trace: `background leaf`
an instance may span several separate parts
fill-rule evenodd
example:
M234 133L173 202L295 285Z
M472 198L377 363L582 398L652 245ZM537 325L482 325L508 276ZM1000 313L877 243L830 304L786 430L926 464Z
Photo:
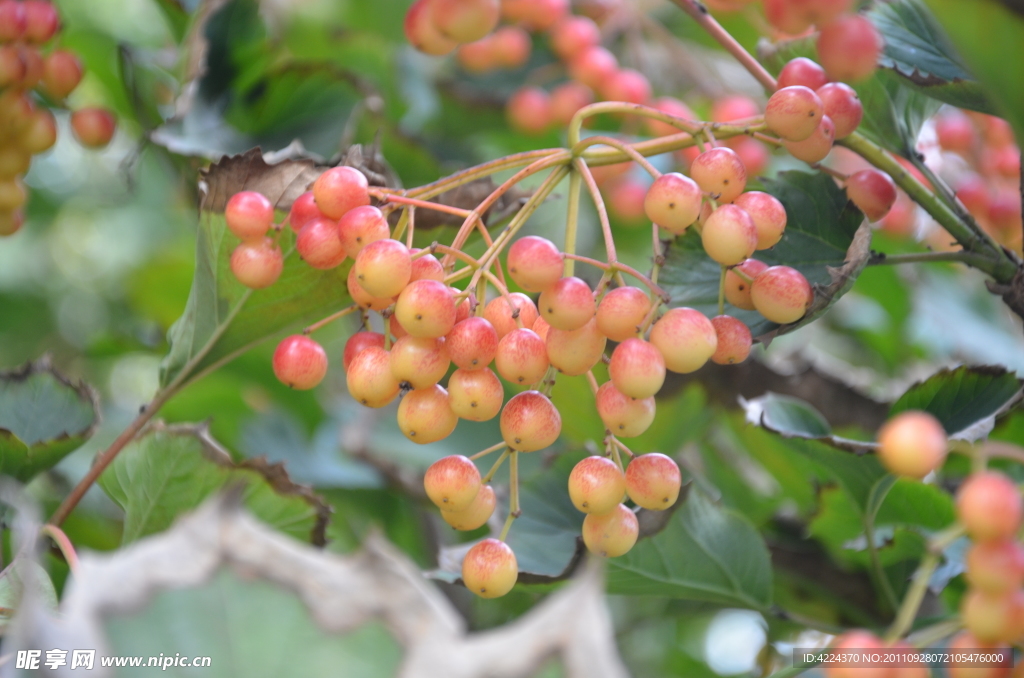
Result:
M258 517L287 534L323 545L329 508L307 488L293 483L281 465L270 465L260 458L237 463L210 437L205 426L168 426L158 423L149 427L121 453L100 477L99 484L125 512L123 542L127 543L168 528L178 516L195 508L216 491L227 486L244 486L244 504Z
M769 553L760 534L746 519L735 513L718 507L699 491L692 490L665 529L650 539L642 540L625 556L608 560L608 591L613 594L650 595L715 602L719 604L764 609L770 605L772 576Z
M89 439L99 422L97 396L90 386L82 382L74 384L52 367L48 358L43 359L8 372L0 372L0 471L24 483L41 472L50 468Z
M1022 382L1015 374L1000 367L974 367L962 366L953 370L945 369L908 389L892 406L890 415L909 410L923 410L932 414L940 421L948 434L958 433L994 415L1020 392Z
M783 264L798 269L812 284L827 285L834 280L829 268L839 269L846 262L848 250L864 217L847 199L845 194L828 175L790 171L781 173L774 179L763 179L764 189L782 202L787 212L787 226L782 240L773 248L755 253L755 258L771 265ZM690 229L670 245L658 282L671 295L673 307L688 306L701 311L709 316L717 316L720 266L704 253L699 234ZM745 321L756 337L778 327L755 312L738 309L726 303L726 313Z

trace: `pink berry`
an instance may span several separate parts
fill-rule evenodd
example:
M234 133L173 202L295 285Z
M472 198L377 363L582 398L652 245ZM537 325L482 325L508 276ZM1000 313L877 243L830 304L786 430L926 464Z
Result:
M528 33L519 27L511 26L506 26L498 29L491 35L492 48L497 65L505 68L516 69L526 64L529 59L532 48L532 42Z
M752 191L741 194L734 202L736 206L740 207L750 215L753 220L757 234L757 250L763 250L772 247L781 240L787 221L787 216L784 206L772 195L756 191Z
M42 81L47 94L51 97L58 100L66 98L72 91L76 89L82 78L83 68L80 60L74 53L64 50L56 50L45 57Z
M821 28L817 43L819 61L831 79L849 82L861 81L874 73L883 45L881 36L869 19L860 15L846 15Z
M460 45L457 50L456 55L458 62L467 72L480 74L493 70L498 67L498 62L493 36L489 35L479 40Z
M811 59L804 57L798 57L791 60L784 66L777 79L777 87L781 89L786 87L798 85L816 90L828 82L828 78L823 68Z
M691 121L696 119L696 115L693 112L686 104L679 100L671 97L662 97L653 102L653 107L662 112L675 117ZM653 119L646 119L646 124L652 135L657 136L665 136L679 133L684 131L668 123Z
M722 365L735 364L741 363L748 357L752 343L752 335L746 324L735 318L726 315L722 315L711 319L717 335L717 347L715 352L711 357L712 362Z
M765 121L771 131L788 141L802 141L810 136L818 126L823 114L823 102L814 91L804 86L791 86L777 90L768 101L765 111Z
M941 423L932 415L922 411L911 410L900 413L885 423L878 433L878 457L887 470L892 473L920 479L943 465L947 455L948 446L946 433Z
M225 217L228 229L242 240L249 240L263 238L273 223L274 208L270 201L260 193L252 191L243 191L233 195L228 201L225 210Z
M604 514L616 508L621 502L626 490L626 482L623 472L616 463L607 457L597 456L590 456L577 463L568 477L568 491L571 501L579 511L590 514Z
M587 323L596 314L596 306L591 289L584 281L576 277L566 277L560 279L541 293L538 302L538 309L541 315L552 327L568 331L578 329Z
M645 432L653 422L656 414L656 405L654 397L639 399L628 397L617 390L610 380L600 386L595 397L597 410L607 430L619 437L635 437Z
M446 344L452 360L458 367L467 370L476 370L484 368L493 360L496 354L499 340L497 333L491 323L484 318L473 316L457 323L446 337Z
M690 373L702 367L717 350L717 334L710 320L700 312L690 308L674 308L665 313L652 327L650 341L662 354L666 368L676 373Z
M723 203L729 203L736 199L743 191L746 185L746 170L741 159L732 149L723 147L712 149L699 155L691 166L691 176L701 189Z
M590 552L605 557L617 557L625 554L634 546L638 537L639 529L638 521L635 515L629 508L622 504L618 504L614 509L604 514L587 514L582 527L582 534L584 542Z
M672 172L663 175L654 181L647 193L644 202L645 213L656 224L677 235L681 234L699 217L702 201L701 189L696 182L683 174Z
M17 40L23 36L26 26L26 21L25 8L23 3L12 0L0 0L0 42L8 42Z
M462 564L462 579L467 589L480 597L489 599L504 596L514 587L518 576L518 566L515 555L510 547L503 542L493 538L487 538L473 546L467 553Z
M322 381L326 374L328 366L328 361L326 353L320 344L305 335L292 335L282 340L275 350L272 362L274 372L279 381L293 389L304 390L312 389Z
M319 218L326 218L324 214L319 210L316 204L314 195L312 191L307 191L298 197L293 203L288 215L288 222L293 231L298 233L303 226L314 219Z
M390 297L385 297L381 298L375 297L364 290L359 284L354 267L349 269L347 280L347 287L349 294L354 302L362 308L372 310L381 311L392 305L395 301Z
M963 484L958 491L956 500L958 517L974 541L987 541L1014 537L1020 528L1024 509L1020 493L1015 484L1003 474L993 471L974 473Z
M580 82L569 81L553 89L550 95L551 120L558 125L567 126L578 111L594 102L594 93L590 88Z
M569 63L568 68L571 77L594 90L601 90L604 84L618 69L618 61L611 52L600 46L594 46L584 50L576 55Z
M783 145L792 156L809 164L815 164L825 159L831 151L835 137L835 127L828 115L823 115L820 123L811 136L804 140L795 142L783 140Z
M612 341L621 342L637 335L641 324L646 318L651 308L651 300L644 291L636 287L627 286L614 289L608 292L598 305L596 318L598 330Z
M55 35L59 28L60 22L56 8L47 0L25 0L23 4L25 16L24 39L30 43L42 44L48 41Z
M556 441L561 431L561 418L559 412L547 397L537 391L531 390L518 394L509 400L502 411L500 419L500 427L503 438L510 447L521 452L533 452L548 447Z
M283 256L281 250L271 238L265 238L261 240L244 241L237 246L230 257L230 269L241 284L252 289L261 289L272 285L279 277L283 269Z
M406 335L398 339L392 346L390 360L391 375L400 383L407 384L415 389L430 388L444 377L450 366L450 359L443 339L416 337Z
M621 393L629 397L642 399L653 396L661 389L665 378L665 360L656 346L639 338L630 338L618 345L612 354L609 366L609 374L612 382Z
M548 358L552 366L568 376L576 376L585 374L603 358L607 342L607 338L598 331L596 319L592 319L581 327L571 332L550 327L544 339Z
M443 439L449 436L457 426L458 418L449 406L448 391L439 385L435 384L427 388L410 391L403 396L398 408L397 421L399 428L408 439L417 444L429 444Z
M804 316L813 299L813 292L806 278L798 270L784 266L773 266L760 273L754 280L751 286L751 300L756 310L767 319L775 323L784 324L795 322Z
M363 248L375 241L386 239L390 237L390 230L387 221L379 209L368 205L354 207L347 211L338 222L338 231L340 240L346 251L351 258L355 259Z
M439 56L447 54L456 48L457 42L447 37L438 30L434 21L433 12L434 0L416 0L407 11L404 21L404 31L406 38L417 50L430 55Z
M116 119L113 113L106 109L100 108L84 108L72 112L70 123L74 136L83 147L94 149L102 148L109 144L113 137L116 127Z
M507 256L507 265L509 274L518 285L528 292L542 292L560 279L564 268L563 255L551 241L539 236L526 236L515 241L509 249Z
M491 32L497 25L500 13L498 0L433 0L432 15L435 27L446 37L460 43L472 42L480 39Z
M646 76L632 69L621 69L613 72L610 76L601 86L599 90L604 99L612 101L620 101L637 104L646 104L651 96L651 86Z
M522 87L509 100L507 110L508 121L512 127L523 133L531 135L537 135L546 131L550 126L552 118L552 112L550 96L543 90L537 87Z
M299 231L296 240L296 248L303 260L313 268L322 269L331 269L340 265L346 258L346 252L339 238L336 222L320 217L308 221Z
M714 102L711 111L711 121L716 122L727 123L759 116L760 112L758 105L751 98L744 95L729 95L720 98Z
M392 402L399 393L400 385L391 373L390 353L382 347L368 346L353 357L346 371L347 388L351 396L362 405L373 408L381 408Z
M347 341L343 353L343 367L347 371L352 361L363 351L371 347L380 347L382 350L385 344L385 339L384 335L379 333L366 331L361 331L353 334Z
M636 456L626 468L626 489L632 501L643 508L650 510L664 510L675 504L681 487L681 473L676 463L668 456L658 453L649 453Z
M472 421L490 421L500 412L504 397L504 388L496 375L488 368L470 370L458 369L450 376L448 381L449 405L454 413L460 418Z
M318 177L313 186L312 190L317 208L325 215L332 219L341 219L349 211L359 207L369 205L368 183L366 177L357 169L345 166L330 168ZM351 257L356 253L350 252Z
M562 19L552 27L550 32L551 48L559 58L568 61L586 49L599 44L601 39L600 30L594 21L586 17L569 15Z
M497 297L487 304L484 310L484 318L490 322L498 334L499 340L518 327L517 320L521 321L523 327L531 328L538 315L538 311L532 300L523 293L511 293L506 301L505 295ZM508 306L510 301L512 306Z
M710 215L705 222L701 234L702 243L706 252L711 259L725 266L739 264L753 254L758 244L758 235L754 220L742 207L728 204L721 206Z
M365 246L356 257L353 268L360 285L365 291L376 297L393 297L399 294L409 283L412 271L412 263L408 249L402 242L388 238L375 241Z
M969 117L957 109L953 109L940 115L935 120L935 128L938 141L943 150L950 151L966 155L972 151L976 142L977 134L974 125Z
M481 476L475 464L463 455L451 455L434 462L427 470L424 476L424 488L428 497L435 505L444 510L462 510L469 506L482 487Z
M835 82L824 85L818 89L817 93L823 104L824 114L831 119L835 128L835 139L842 139L853 133L859 125L863 117L863 106L855 90L844 83Z
M545 31L549 29L569 13L569 0L502 0L502 16L512 22L521 22L532 31Z
M403 328L412 336L436 338L442 337L452 330L456 319L456 310L454 300L447 286L440 282L427 279L409 283L402 291L398 298L395 308L395 315Z
M897 196L897 190L895 184L888 174L876 169L867 169L856 172L847 179L846 190L849 197L865 215L871 221L877 221L885 217L896 202Z
M544 341L531 329L517 328L507 334L500 340L495 358L495 367L502 378L515 385L529 385L537 383L542 379L550 365Z

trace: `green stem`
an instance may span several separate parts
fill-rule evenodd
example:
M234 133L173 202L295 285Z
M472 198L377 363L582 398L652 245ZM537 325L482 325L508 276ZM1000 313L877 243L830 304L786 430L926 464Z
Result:
M582 179L581 174L577 171L571 171L569 178L567 216L564 246L564 252L571 254L576 253L576 246ZM564 277L570 277L574 275L574 260L567 257L564 263Z
M506 446L506 448L494 463L489 471L482 477L481 481L484 485L489 482L508 456L509 456L511 449Z
M929 553L921 562L915 574L910 588L907 592L900 607L896 617L885 636L885 640L890 643L895 641L904 636L910 629L926 593L929 581L939 562L940 555L936 553Z
M838 142L859 154L876 167L888 173L896 183L916 202L922 206L964 249L982 257L969 263L973 266L987 273L1001 283L1010 283L1020 266L1007 252L973 230L959 218L953 209L901 165L893 155L857 132Z
M728 269L724 264L721 268L718 298L718 315L724 315L725 311L725 296L726 276Z
M869 259L868 265L895 265L911 263L959 262L978 267L991 260L986 256L965 250L946 252L929 252L891 255L883 253L874 252Z
M510 459L510 507L509 514L506 520L499 537L499 541L505 541L512 524L521 513L519 498L518 467L518 452L513 450Z

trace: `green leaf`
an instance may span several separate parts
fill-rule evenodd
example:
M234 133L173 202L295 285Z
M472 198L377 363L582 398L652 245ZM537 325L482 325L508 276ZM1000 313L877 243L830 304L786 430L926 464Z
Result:
M831 428L823 415L806 402L797 398L772 393L768 393L764 397L759 399L763 408L761 419L763 425L788 437L819 438L831 434Z
M753 525L737 513L719 507L697 490L692 490L665 529L650 539L642 540L625 556L608 560L608 592L614 594L645 595L706 601L719 604L764 609L771 604L772 571L769 552L762 537Z
M582 553L578 542L584 516L577 510L569 498L567 490L568 468L565 464L560 464L561 468L544 469L520 487L521 516L514 524L508 535L508 543L516 554L523 583L548 581L563 578L569 575Z
M888 475L874 455L859 456L816 440L794 438L786 441L790 449L815 462L823 472L825 477L834 479L848 492L862 514L869 512L877 503L879 496L877 484Z
M934 99L957 106L992 114L995 109L987 97L981 85L965 67L959 54L926 6L919 0L899 0L895 2L876 3L867 14L883 37L885 45L879 65L900 76L905 84Z
M182 676L201 673L212 678L239 676L314 676L337 675L383 678L396 675L403 656L402 648L381 622L366 624L340 634L330 633L319 627L307 606L297 594L265 580L247 580L225 569L210 582L194 588L161 591L141 610L107 616L104 623L112 654L154 657L171 652L188 657L212 657L211 666L200 669L169 667L163 675Z
M844 293L859 272L859 267L853 267L845 278L837 279L830 269L841 269L847 261L863 216L826 174L790 171L781 173L774 179L763 179L765 190L780 200L787 210L787 226L782 240L773 248L756 253L756 258L770 265L782 264L798 269L813 285L826 286L841 283L828 301L833 301ZM673 307L686 306L694 308L710 316L718 315L718 295L721 266L707 256L702 247L700 236L691 229L671 244L658 282L671 295ZM726 312L746 322L754 335L759 336L779 327L755 312L738 309L726 303ZM817 316L813 311L801 324ZM819 313L828 308L826 303Z
M914 385L892 405L890 416L908 410L924 410L935 416L950 435L963 431L993 416L1021 391L1022 382L1016 375L1001 367L974 367L962 366L952 370L944 369L924 381Z
M317 172L311 162L290 161L268 166L257 149L243 155L224 159L205 172L206 195L203 200L203 214L197 236L196 271L184 314L171 328L168 334L170 350L161 367L161 385L182 384L196 374L224 363L255 345L290 327L322 318L350 303L347 291L346 278L351 261L333 270L318 270L304 264L293 250L294 234L287 228L282 231L280 243L285 254L284 271L274 284L262 290L248 290L236 280L230 269L230 254L239 241L226 228L222 211L229 197L240 190L258 190L283 210L316 178Z
M68 454L82 445L90 438L99 422L97 394L86 383L80 382L76 385L52 367L48 357L7 372L0 372L0 472L25 483L39 473L52 467Z
M239 485L244 486L244 503L257 517L287 534L319 544L324 544L324 532L330 511L326 504L307 488L293 483L281 464L268 464L264 459L253 459L237 463L210 435L205 425L165 425L158 423L149 427L120 453L99 479L100 486L125 512L123 542L128 543L168 528L178 516L197 507L207 498L221 488Z
M967 64L983 85L988 96L998 107L1000 113L1010 121L1018 139L1024 139L1024 88L1020 87L1024 79L1024 15L1017 6L993 0L977 0L969 3L958 0L926 0L927 4Z

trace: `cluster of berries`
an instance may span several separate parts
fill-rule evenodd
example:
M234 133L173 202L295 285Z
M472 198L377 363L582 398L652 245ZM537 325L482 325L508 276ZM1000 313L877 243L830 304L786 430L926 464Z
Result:
M60 20L56 8L47 0L0 0L0 236L12 235L20 229L24 220L23 209L28 194L20 178L28 171L33 156L45 152L53 146L57 137L57 124L49 106L59 104L77 87L82 77L82 66L76 55L68 50L54 49L44 53L46 46L59 32ZM99 108L84 108L71 113L71 128L81 144L92 149L105 146L113 136L116 121L110 112Z
M1016 484L1003 474L991 470L972 473L963 483L955 496L958 522L974 543L967 553L965 575L969 588L961 602L961 615L966 631L952 640L949 648L996 649L1003 643L1016 643L1024 636L1024 547L1018 539L1024 513L1024 501ZM895 416L879 430L877 454L885 468L896 475L920 479L942 468L948 452L947 434L940 422L927 412L907 411ZM858 630L839 636L832 646L838 649L883 649L883 641L869 632ZM826 671L829 678L848 678L854 669L837 667ZM995 677L1009 674L1009 669L992 668L986 675ZM911 667L891 670L901 678ZM955 676L962 670L951 666L950 674Z

